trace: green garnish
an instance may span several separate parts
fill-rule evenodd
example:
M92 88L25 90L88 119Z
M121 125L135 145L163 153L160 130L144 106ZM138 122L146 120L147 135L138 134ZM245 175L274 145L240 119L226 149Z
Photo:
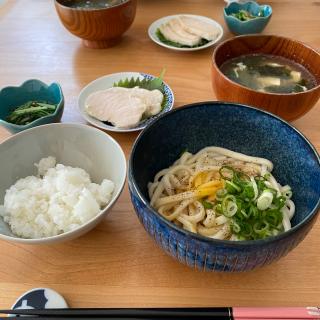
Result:
M259 72L260 75L263 76L269 77L270 76L279 77L287 79L290 79L291 77L291 71L292 71L288 66L282 65L276 66L268 64L262 64L264 65L259 65L254 67L253 69L252 65L249 69Z
M202 38L200 42L196 45L192 46L185 45L175 42L171 41L167 39L166 38L158 28L156 31L156 35L161 42L168 45L175 47L182 48L193 48L200 47L208 43L209 41L207 40Z
M137 87L142 88L148 90L155 90L157 89L163 93L164 93L164 89L163 78L165 71L165 69L163 69L159 77L152 79L142 78L144 79L137 78L131 77L133 78L127 78L114 83L112 87L117 87L132 88Z
M263 177L259 176L250 179L246 174L229 166L223 166L220 170L220 174L225 183L225 188L219 190L216 194L216 204L213 209L218 213L222 214L230 219L230 225L233 232L237 235L238 239L247 240L263 239L269 236L277 234L283 230L282 221L283 217L282 210L285 204L287 198L291 197L292 192L289 186L280 196L275 189L266 186L266 182L270 175L269 173Z
M7 116L5 120L13 124L20 125L25 125L30 123L37 119L47 116L54 113L56 109L57 105L44 102L30 101L18 107L14 110Z
M203 201L201 202L205 209L213 209L214 205L213 207L213 204L205 200L201 200Z
M236 13L232 13L230 14L239 20L242 21L246 21L254 19L258 17L263 17L264 15L263 10L260 10L258 13L258 15L254 15L249 12L250 11L244 10L240 10Z

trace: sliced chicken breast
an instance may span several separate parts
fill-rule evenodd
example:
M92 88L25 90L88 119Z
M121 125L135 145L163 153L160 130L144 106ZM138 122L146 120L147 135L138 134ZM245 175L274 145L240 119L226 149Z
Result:
M216 27L208 23L207 23L195 18L186 16L182 16L178 18L178 20L185 31L198 36L205 39L209 41L211 41L217 38L218 37L219 31Z
M200 42L196 39L191 39L187 37L182 36L175 32L169 24L167 23L168 24L164 24L159 27L160 30L163 35L167 40L178 43L182 45L190 46L194 46L198 44Z
M163 99L163 94L158 90L154 90L150 91L145 89L137 88L131 88L114 87L96 92L89 95L85 103L88 114L101 121L107 121L120 128L127 128L136 126L141 120L143 116L149 117L158 113L161 111L161 106Z
M187 32L182 26L182 25L178 19L176 18L172 18L174 19L169 20L168 24L169 24L172 30L180 36L192 40L190 41L194 41L196 44L200 43L201 39L201 37L197 35Z
M146 110L146 106L139 97L132 96L130 89L118 87L115 87L104 90L95 92L88 97L86 101L86 109L89 115L101 121L106 121L110 122L117 127L132 127L138 124L141 120L142 116Z
M147 117L150 117L157 114L161 111L161 107L163 99L164 98L162 92L158 90L148 90L140 88L134 88L133 95L140 98L146 106L146 110L144 115Z

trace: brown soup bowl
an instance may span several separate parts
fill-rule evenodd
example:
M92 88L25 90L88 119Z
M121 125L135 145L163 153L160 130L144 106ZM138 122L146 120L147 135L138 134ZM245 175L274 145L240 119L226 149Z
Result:
M105 8L90 9L84 8L73 8L69 6L74 0L55 0L55 5L59 18L66 29L73 34L82 39L85 46L91 48L107 48L113 46L119 42L123 33L128 30L134 20L136 14L137 0L129 0L117 5Z
M299 118L308 112L316 103L320 96L320 53L301 42L279 36L271 35L245 35L232 38L225 41L216 47L213 54L212 65L212 87L218 99L231 102L236 102L257 107L275 114L288 121L292 121ZM304 66L316 78L317 84L315 87L304 92L288 94L282 94L268 93L256 91L236 83L228 78L221 72L220 67L225 61L242 55L255 53L270 54L283 57L291 60Z

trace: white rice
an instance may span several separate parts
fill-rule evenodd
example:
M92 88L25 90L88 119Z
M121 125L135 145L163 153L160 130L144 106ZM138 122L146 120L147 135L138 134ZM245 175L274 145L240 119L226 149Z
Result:
M84 169L57 164L54 157L42 158L39 163L35 164L38 169L38 176L29 176L19 180L6 191L3 207L0 210L0 215L10 226L13 233L20 237L27 238L40 238L54 236L77 228L84 224L94 217L110 202L114 188L114 184L111 180L104 179L101 184L92 183L89 175Z

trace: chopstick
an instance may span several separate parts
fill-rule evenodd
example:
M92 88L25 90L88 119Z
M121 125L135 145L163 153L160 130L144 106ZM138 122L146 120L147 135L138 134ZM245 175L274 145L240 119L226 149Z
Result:
M48 317L38 316L32 317L28 316L28 320L94 320L97 318L93 317L60 317ZM126 318L118 317L114 318L106 317L101 317L98 319L111 320L156 320L154 319L161 320L176 320L177 318L166 317L156 318ZM250 318L250 320L284 320L284 318L280 317L282 318ZM21 320L21 316L17 316L19 317L0 317L0 320ZM189 320L196 320L200 318L196 317L186 317L182 319ZM226 319L237 319L241 320L242 318L225 318L215 317L217 318L212 318L222 320ZM300 320L309 320L309 318L291 318L289 319ZM249 318L243 318L243 319L247 320ZM313 319L317 320L320 318L315 318Z
M134 317L119 317L101 316L97 317L93 316L82 317L76 316L44 316L40 315L42 316L27 316L28 319L29 320L89 320L98 319L103 320L101 319L112 320L165 320L176 320L181 318L171 317L154 317L150 318L142 317L144 318ZM20 315L16 317L0 317L0 320L21 320L21 318L26 316L26 315ZM180 319L189 320L196 320L200 318L198 317L184 317ZM222 319L220 320L227 319L232 319L230 318L221 318L219 317L215 319ZM262 319L257 319L260 320L264 320ZM277 319L273 319L271 320L275 320ZM254 320L256 319L251 319Z
M101 318L111 317L118 318L158 318L170 318L174 319L181 318L191 318L195 317L200 318L208 318L217 317L229 319L231 314L231 308L74 308L70 309L26 309L4 310L0 310L0 314L9 314L34 316L59 317L69 317L83 318L88 317Z
M258 320L268 320L286 319L290 320L311 319L320 319L320 309L316 307L303 308L232 308L226 307L222 308L210 307L196 307L194 308L81 308L59 309L26 309L0 310L0 314L15 315L9 319L11 320L17 319L21 320L21 316L28 316L28 320L68 320L72 319L87 320L97 319L120 320L150 320L154 319L159 320L175 320L179 319L188 320L208 319L231 320L239 320L243 319ZM7 319L9 318L0 318L1 319Z

